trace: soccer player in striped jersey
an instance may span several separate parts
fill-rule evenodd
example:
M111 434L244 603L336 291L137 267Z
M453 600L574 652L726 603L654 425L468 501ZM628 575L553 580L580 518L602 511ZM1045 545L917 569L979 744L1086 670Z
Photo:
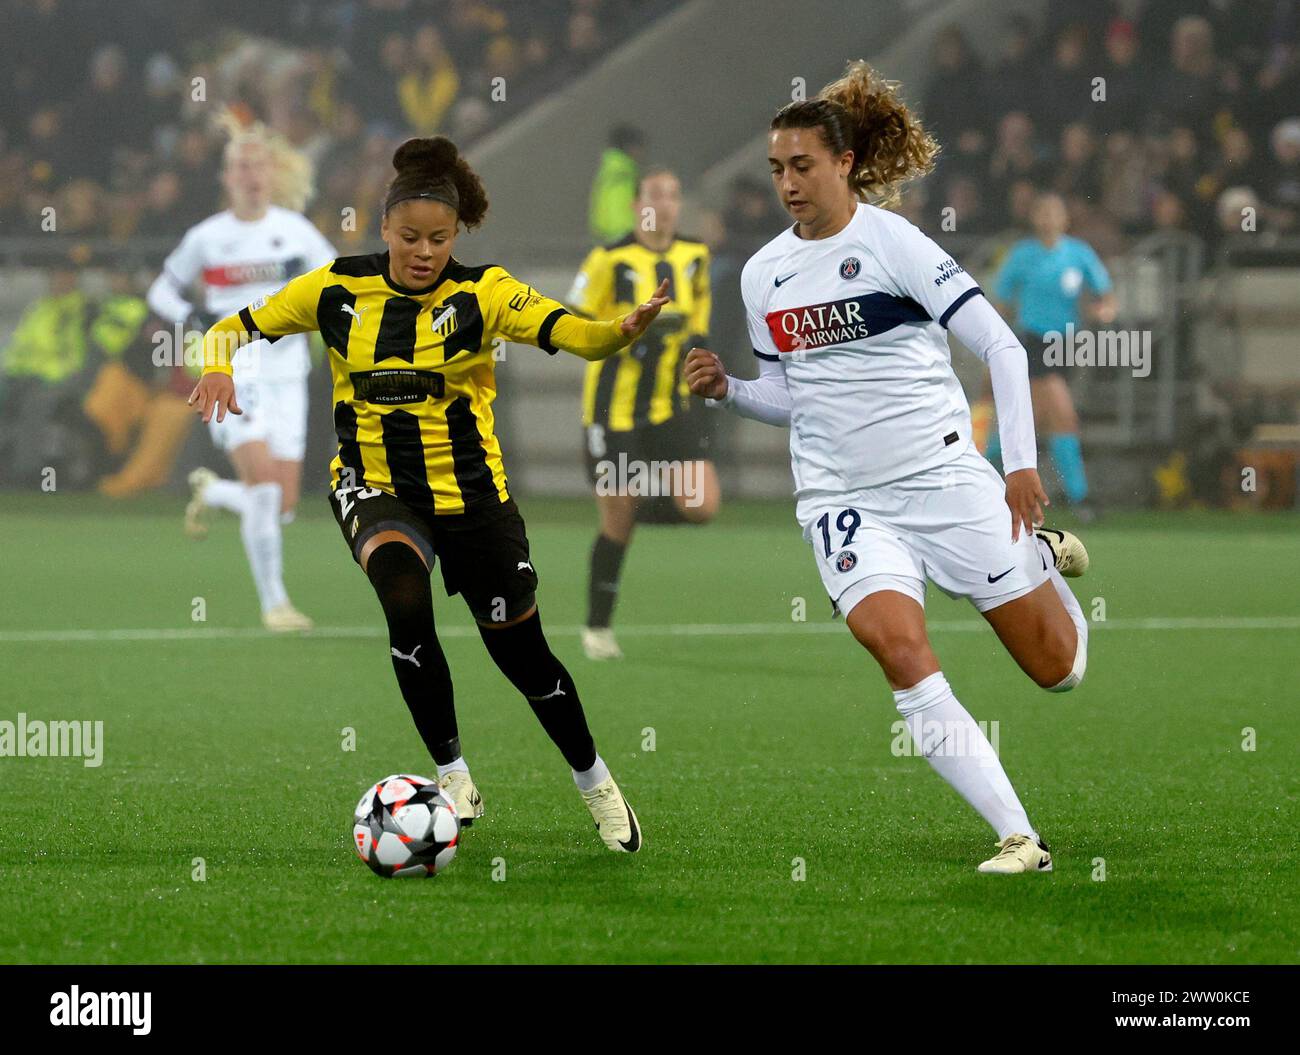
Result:
M633 207L637 222L632 234L610 245L593 249L582 265L567 299L571 309L587 318L599 318L629 310L665 282L672 306L641 339L605 360L588 364L583 390L582 417L587 467L595 490L600 526L590 557L588 622L581 641L590 659L621 658L611 625L622 566L635 523L706 523L717 513L720 489L714 464L707 456L709 445L703 408L694 409L681 369L687 348L707 342L710 309L709 254L705 243L677 234L682 190L675 173L663 167L648 169L640 179Z
M494 344L505 340L600 360L640 337L666 302L664 283L643 302L612 321L584 321L495 265L465 265L451 256L459 229L479 226L489 204L482 183L450 140L439 138L407 140L394 155L395 173L383 206L384 253L337 258L219 321L204 337L205 369L190 399L206 419L240 413L229 360L234 347L259 335L274 343L286 335L317 330L329 349L339 450L330 467L332 510L351 553L375 589L387 621L392 662L398 685L437 768L438 779L466 824L483 815L483 802L461 751L450 672L435 632L430 575L437 561L447 593L463 595L491 658L526 699L565 759L607 848L635 853L642 843L637 818L596 750L573 680L546 643L534 594L538 583L522 518L511 495L493 423Z
M153 312L175 323L194 325L202 332L214 321L336 256L333 247L299 211L312 194L311 162L260 123L245 126L228 113L223 120L230 137L225 150L222 179L231 207L192 227L168 258L146 297ZM189 479L193 494L185 518L187 534L197 539L206 535L206 513L213 508L229 509L240 517L241 535L267 629L283 632L310 629L313 622L290 603L282 575L282 524L292 519L299 495L306 438L308 351L306 336L292 335L271 353L264 343L251 347L240 357L236 372L244 414L210 424L213 441L229 458L239 479L221 479L209 468L195 469ZM205 292L202 311L186 299L186 290L201 280Z
M742 294L761 377L750 382L727 376L718 357L702 348L690 351L685 369L692 391L758 420L791 427L790 446L799 520L831 600L855 637L879 662L916 749L997 832L998 852L978 870L1004 874L1052 870L1052 860L988 740L955 696L928 641L923 607L927 577L949 595L969 598L1025 672L1042 688L1063 692L1080 684L1086 667L1087 621L1062 576L1082 574L1088 558L1079 540L1061 531L1034 531L1047 501L1038 476L1026 352L963 268L908 221L865 200L896 201L900 183L929 171L937 146L894 93L896 87L859 61L813 100L790 103L775 115L767 142L774 189L795 223L751 257L742 273ZM950 364L948 330L989 365L1004 451L1005 482L972 445L969 407Z

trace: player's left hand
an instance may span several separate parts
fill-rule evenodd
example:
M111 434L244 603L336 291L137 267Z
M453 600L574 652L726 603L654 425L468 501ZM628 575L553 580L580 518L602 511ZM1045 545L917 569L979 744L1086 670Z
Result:
M1036 469L1026 468L1007 474L1005 499L1012 515L1012 541L1018 540L1022 523L1027 534L1032 534L1036 526L1040 525L1044 518L1043 507L1050 505Z
M661 309L670 299L667 294L668 280L664 279L648 301L639 305L623 319L619 329L623 334L634 339L642 335L659 314Z
M237 415L244 413L237 403L234 383L231 375L216 372L203 374L193 390L187 401L201 416L202 421L206 424L210 421L215 410L218 423L224 421L227 412Z

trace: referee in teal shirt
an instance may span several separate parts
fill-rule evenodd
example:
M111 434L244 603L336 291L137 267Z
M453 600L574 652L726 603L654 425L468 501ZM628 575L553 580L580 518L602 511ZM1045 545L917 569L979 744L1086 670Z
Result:
M1034 412L1040 431L1047 433L1049 452L1059 474L1068 501L1081 513L1087 513L1088 483L1080 445L1078 419L1063 367L1045 364L1044 334L1055 333L1063 341L1067 326L1080 327L1079 297L1085 289L1096 298L1090 311L1096 321L1106 325L1115 319L1115 300L1109 273L1093 249L1084 241L1065 235L1069 219L1064 201L1055 193L1040 193L1030 214L1036 234L1013 245L993 285L1000 312L1015 321L1015 327L1027 351ZM1001 459L996 430L992 430L987 455L991 460Z

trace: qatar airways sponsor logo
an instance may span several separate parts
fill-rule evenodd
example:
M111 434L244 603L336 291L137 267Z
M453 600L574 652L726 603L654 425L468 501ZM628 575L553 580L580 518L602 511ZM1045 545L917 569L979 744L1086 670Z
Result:
M203 282L209 286L237 286L255 283L276 282L283 282L290 276L289 261L257 261L205 267L203 271Z
M774 343L779 352L786 353L862 340L871 334L864 318L863 298L856 297L838 301L768 312L766 321Z

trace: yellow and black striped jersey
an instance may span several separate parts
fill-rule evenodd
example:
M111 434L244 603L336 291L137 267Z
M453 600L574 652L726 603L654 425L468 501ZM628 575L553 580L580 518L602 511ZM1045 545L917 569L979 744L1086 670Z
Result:
M342 257L304 274L213 327L205 337L205 372L232 372L220 349L222 336L263 336L270 342L286 334L319 330L327 347L333 382L333 417L340 448L330 467L332 486L373 487L442 514L460 514L485 502L503 503L510 497L491 406L496 394L494 348L507 341L533 345L553 354L562 347L586 358L610 354L629 340L618 331L619 320L596 323L574 318L561 303L541 295L497 265L465 266L452 257L431 288L416 291L394 283L389 274L389 253Z
M690 393L681 372L685 354L694 344L706 345L711 305L708 246L699 241L677 237L663 253L648 249L631 235L615 243L593 249L582 265L567 300L574 311L589 318L607 317L614 312L626 312L648 299L665 278L669 280L669 301L654 324L639 340L604 361L589 364L584 381L582 419L584 426L598 425L612 431L626 431L640 426L660 424L690 408Z

